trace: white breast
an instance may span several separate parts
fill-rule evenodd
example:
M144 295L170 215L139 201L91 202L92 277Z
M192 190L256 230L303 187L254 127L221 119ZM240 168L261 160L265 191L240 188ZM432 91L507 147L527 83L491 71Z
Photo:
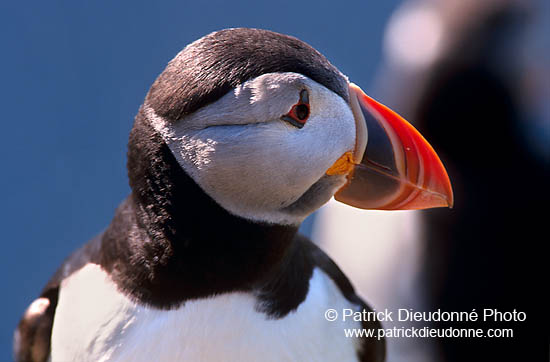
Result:
M357 308L343 297L332 280L320 270L315 269L307 297L297 310L280 319L268 319L265 314L254 311L255 298L247 293L232 293L185 303L178 309L169 311L153 309L137 304L118 292L115 285L98 265L88 264L62 283L52 334L52 362L61 361L259 361L356 361L357 340L345 337L343 328L359 328L359 323L351 321L327 322L323 316L327 309Z

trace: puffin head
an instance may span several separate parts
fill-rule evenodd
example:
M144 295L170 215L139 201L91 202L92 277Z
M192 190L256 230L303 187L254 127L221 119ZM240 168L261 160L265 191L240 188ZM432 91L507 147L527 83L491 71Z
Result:
M367 96L315 49L296 38L264 30L240 28L214 32L185 47L168 65L152 86L137 116L153 130L184 172L212 199L231 214L250 220L275 224L296 225L336 194L336 199L356 207L367 209L414 209L452 205L452 191L446 171L432 148L412 126L395 113ZM130 154L147 154L147 150L138 149L144 145L130 139ZM138 177L129 166L131 184Z

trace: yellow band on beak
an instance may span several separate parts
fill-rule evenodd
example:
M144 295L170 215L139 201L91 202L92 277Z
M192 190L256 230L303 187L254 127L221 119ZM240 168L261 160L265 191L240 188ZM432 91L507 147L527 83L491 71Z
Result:
M341 156L326 172L327 175L345 175L349 173L353 170L355 165L353 161L353 154L350 150Z

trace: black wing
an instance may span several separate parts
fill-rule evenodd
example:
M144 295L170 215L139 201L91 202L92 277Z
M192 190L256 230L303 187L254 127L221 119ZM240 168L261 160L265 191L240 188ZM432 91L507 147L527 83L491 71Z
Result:
M307 243L316 266L323 270L336 284L346 299L351 302L362 307L362 309L371 312L372 310L355 292L354 288L346 276L329 256L312 242L307 239L303 241ZM384 362L386 353L386 343L384 338L380 339L375 338L363 337L362 342L362 348L358 353L360 362ZM378 329L383 328L378 320L372 321L362 321L362 328L367 329Z
M277 268L255 292L259 302L257 309L265 313L271 318L281 318L297 308L306 299L312 274L315 267L319 268L332 279L345 298L352 303L361 307L368 312L373 311L356 293L349 280L334 262L318 247L303 235L297 234L281 266ZM385 360L385 339L370 338L364 337L362 341L362 348L357 352L360 362L381 362ZM381 329L380 321L362 321L362 329Z

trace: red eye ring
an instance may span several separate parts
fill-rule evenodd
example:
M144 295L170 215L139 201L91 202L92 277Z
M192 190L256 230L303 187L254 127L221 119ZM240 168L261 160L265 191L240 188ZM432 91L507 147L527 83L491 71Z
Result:
M299 102L292 106L291 110L286 114L281 117L281 119L290 123L294 126L298 128L302 128L305 124L310 114L309 96L307 90L303 89L300 93L300 97Z

